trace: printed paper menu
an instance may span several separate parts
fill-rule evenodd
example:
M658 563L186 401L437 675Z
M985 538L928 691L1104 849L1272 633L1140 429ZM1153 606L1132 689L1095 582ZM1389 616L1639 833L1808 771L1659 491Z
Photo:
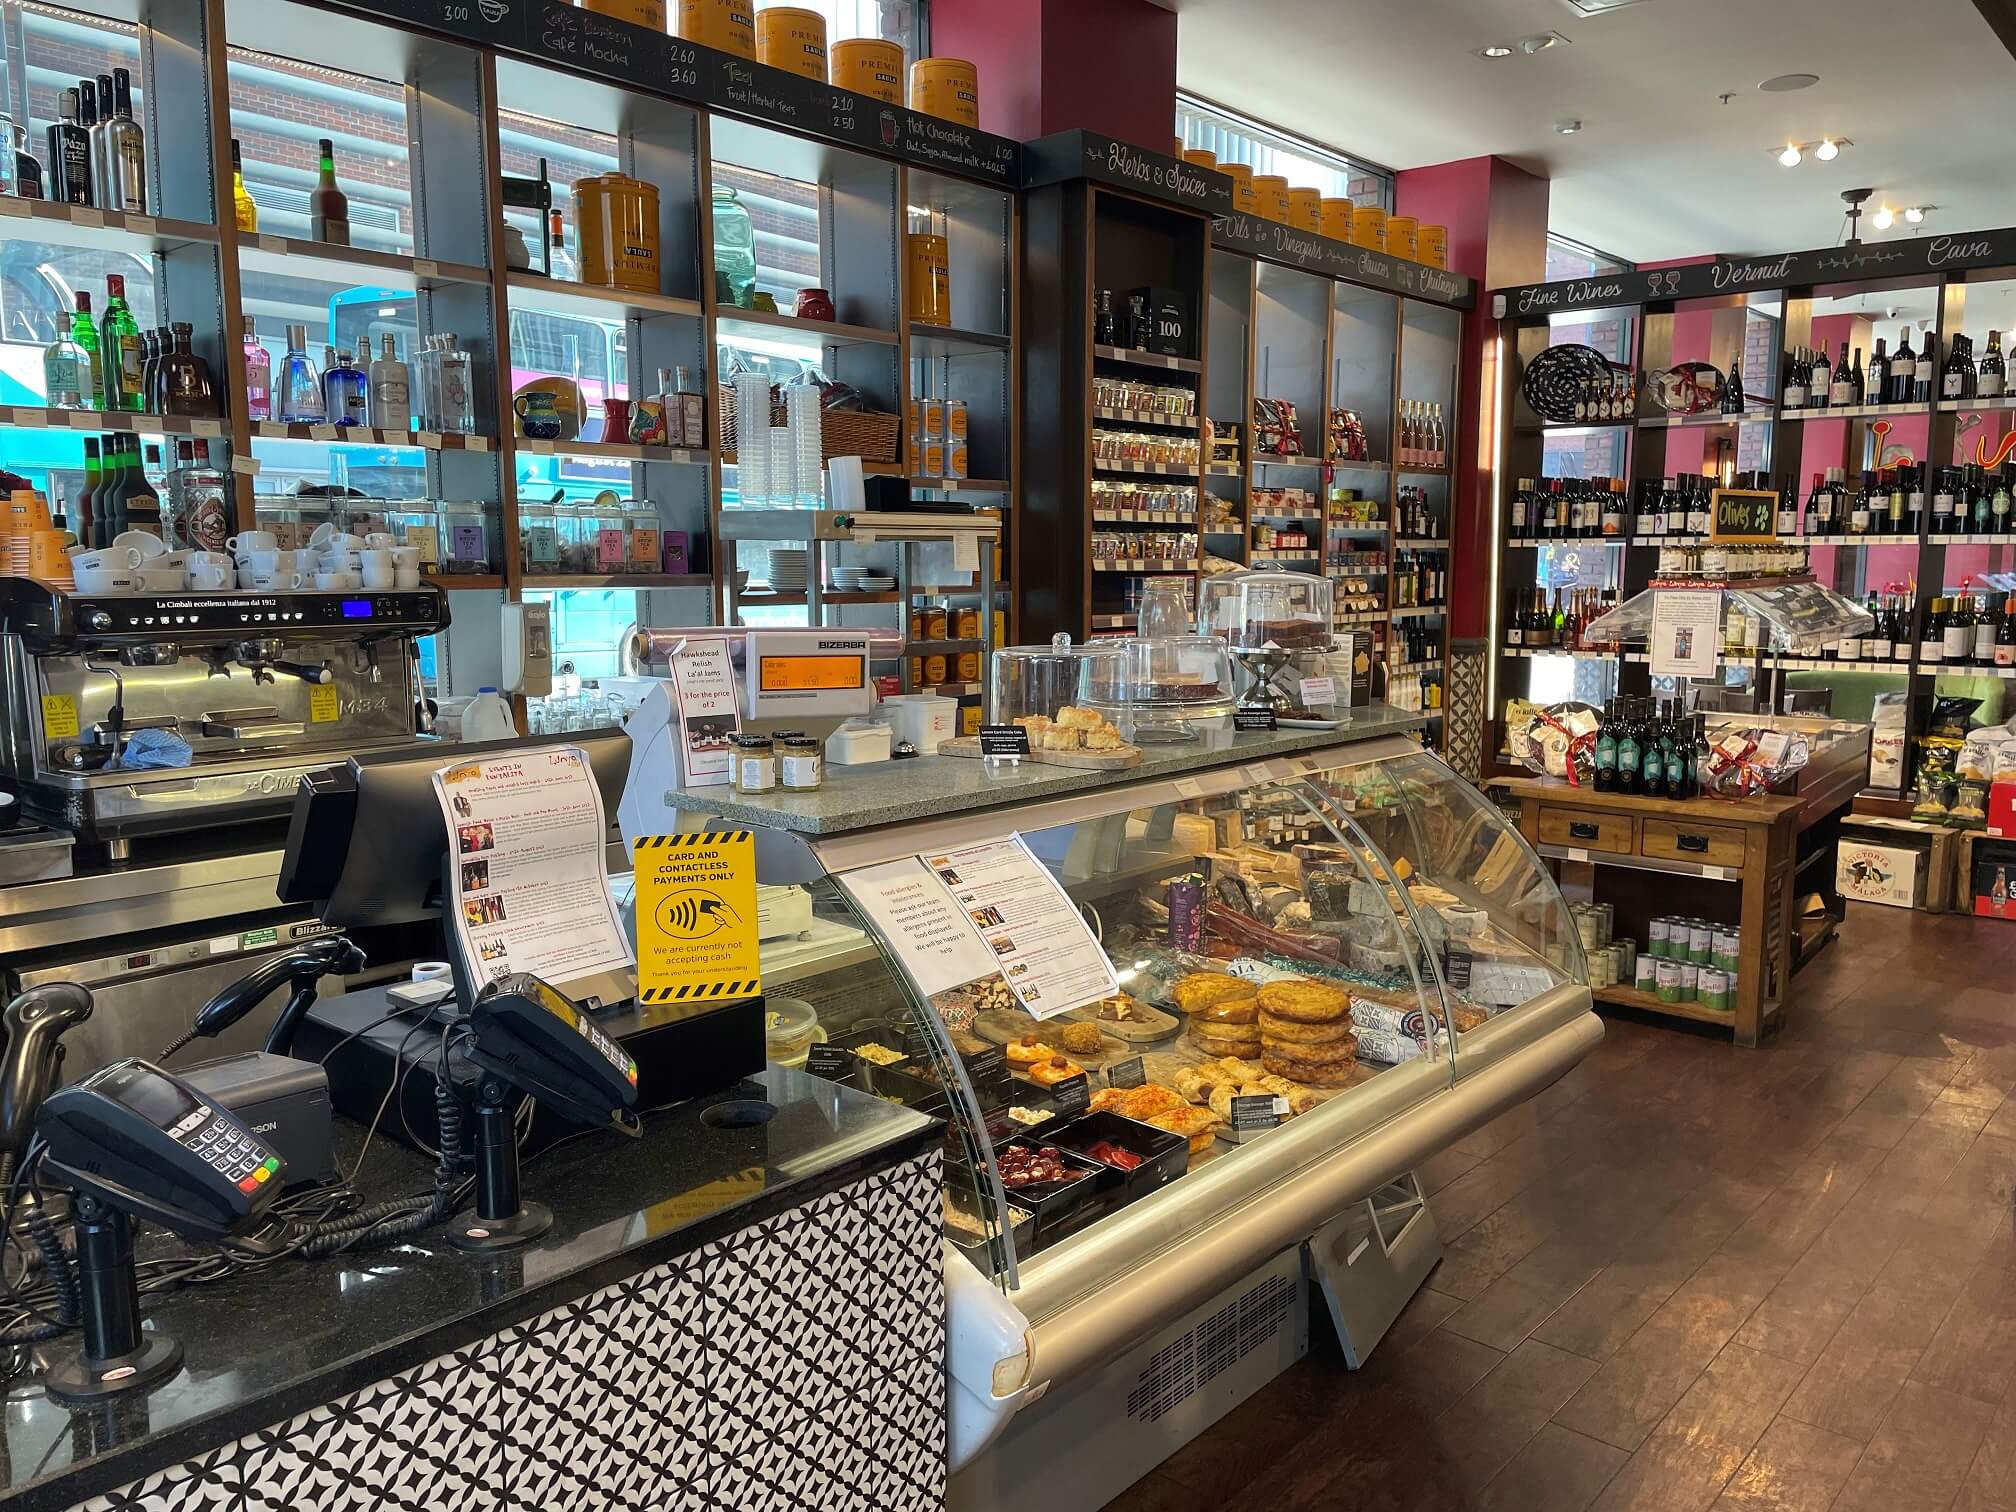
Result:
M895 949L921 993L934 999L983 981L999 980L1025 1012L1042 1021L1116 993L1119 988L1109 961L1075 905L1018 834L1006 838L883 864L842 876L840 882Z
M598 786L584 752L573 746L556 746L445 766L434 772L434 784L451 840L453 897L448 902L457 942L476 984L526 971L558 984L629 967L634 960L605 878L604 851L607 823Z

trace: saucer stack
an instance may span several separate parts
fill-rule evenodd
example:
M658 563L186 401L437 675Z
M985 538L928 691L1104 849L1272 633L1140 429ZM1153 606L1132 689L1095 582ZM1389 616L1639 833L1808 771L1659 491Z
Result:
M768 582L772 591L779 594L803 594L808 587L807 552L802 548L773 548L769 551Z

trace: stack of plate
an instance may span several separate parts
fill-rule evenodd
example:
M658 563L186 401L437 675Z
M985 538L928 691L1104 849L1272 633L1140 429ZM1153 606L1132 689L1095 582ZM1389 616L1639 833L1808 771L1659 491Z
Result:
M806 549L800 548L788 548L772 547L769 553L768 582L771 589L779 593L804 593L808 585Z
M849 592L883 592L895 588L895 577L877 573L871 569L860 567L836 567L831 570L831 588L836 591Z

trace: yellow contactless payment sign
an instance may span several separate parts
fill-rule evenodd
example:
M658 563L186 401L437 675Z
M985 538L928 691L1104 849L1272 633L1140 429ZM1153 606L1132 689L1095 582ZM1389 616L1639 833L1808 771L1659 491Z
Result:
M705 1001L752 996L761 990L753 832L741 830L640 837L632 854L636 894L639 1000L644 1004Z

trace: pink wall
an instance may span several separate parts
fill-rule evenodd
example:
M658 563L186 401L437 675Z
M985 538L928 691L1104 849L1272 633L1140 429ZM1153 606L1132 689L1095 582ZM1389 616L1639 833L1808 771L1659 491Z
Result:
M1175 132L1177 15L1143 0L935 0L929 13L933 53L972 60L979 68L981 125L989 132L1024 140L1076 128L1090 129L1156 151L1169 152Z

